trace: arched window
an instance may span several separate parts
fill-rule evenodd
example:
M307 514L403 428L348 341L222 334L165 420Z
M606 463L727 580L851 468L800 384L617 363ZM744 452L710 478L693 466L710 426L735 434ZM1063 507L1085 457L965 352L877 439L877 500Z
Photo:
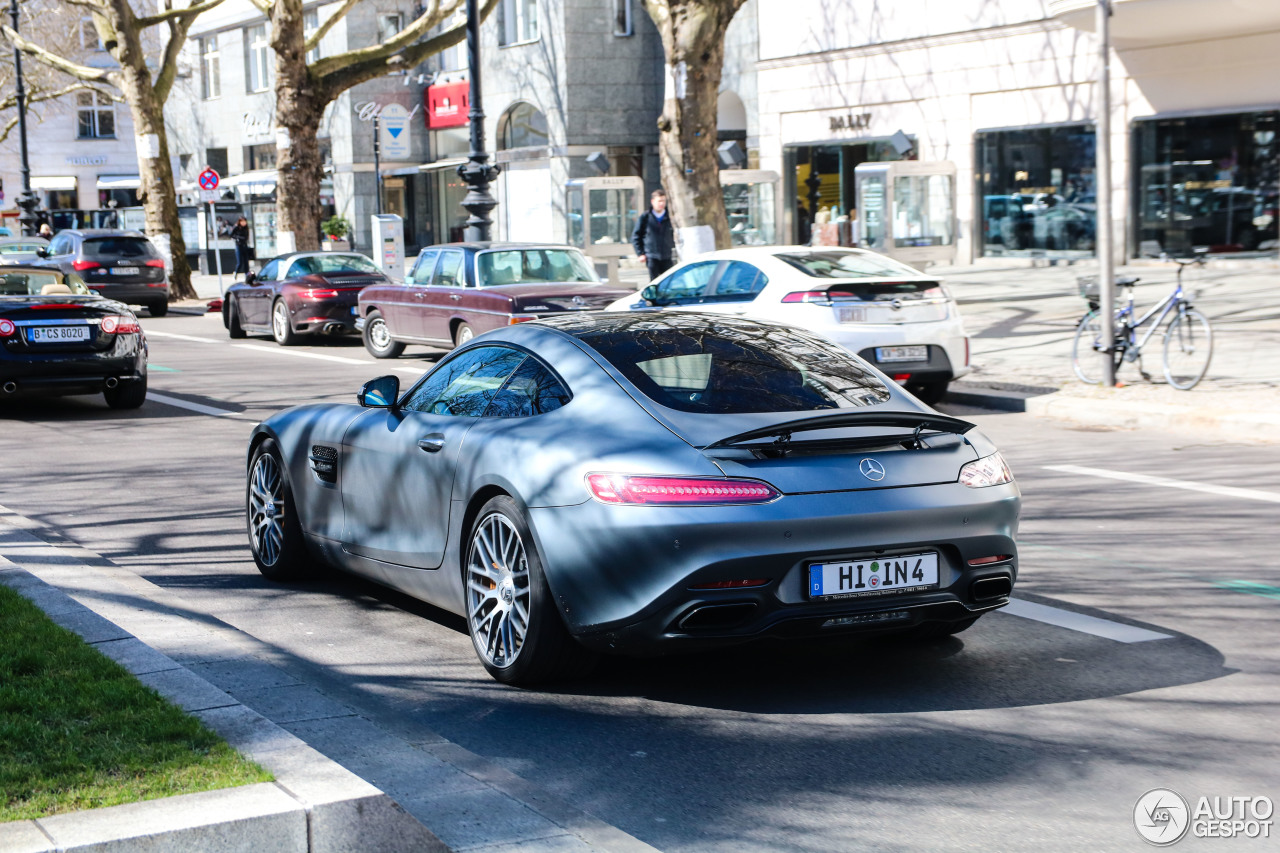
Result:
M500 138L500 148L505 149L547 145L549 137L545 115L530 104L521 102L510 108L503 120L499 134Z

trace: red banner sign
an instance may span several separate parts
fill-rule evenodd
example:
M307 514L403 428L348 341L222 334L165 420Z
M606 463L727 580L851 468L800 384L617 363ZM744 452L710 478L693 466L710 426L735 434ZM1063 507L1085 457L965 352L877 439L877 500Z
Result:
M468 125L469 99L469 82L463 81L427 87L424 93L425 117L427 128L434 129L463 126Z

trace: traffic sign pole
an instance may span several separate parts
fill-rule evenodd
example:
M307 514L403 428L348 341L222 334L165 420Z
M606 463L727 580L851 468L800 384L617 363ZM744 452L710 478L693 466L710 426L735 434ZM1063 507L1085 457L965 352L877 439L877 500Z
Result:
M207 167L198 175L198 184L204 192L208 201L209 217L209 225L217 273L220 297L225 297L225 291L223 283L220 247L218 243L217 224L214 207L215 194L221 178L216 171L211 168Z

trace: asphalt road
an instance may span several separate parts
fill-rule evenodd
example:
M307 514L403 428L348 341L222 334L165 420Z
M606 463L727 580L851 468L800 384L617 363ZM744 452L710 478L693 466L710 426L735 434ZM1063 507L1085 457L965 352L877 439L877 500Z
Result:
M1169 787L1188 798L1266 795L1280 801L1280 524L1280 447L1068 427L1023 415L961 410L1000 444L1024 491L1019 598L1026 615L992 614L957 638L937 645L858 641L753 646L702 656L612 661L592 681L546 692L499 687L479 667L460 619L363 581L341 577L285 587L263 581L249 557L242 514L245 441L253 421L293 403L353 399L360 381L394 369L405 383L431 366L438 353L412 349L399 361L375 363L354 339L285 349L265 339L229 342L216 315L143 319L151 338L151 400L138 412L112 412L96 397L0 405L1 504L182 598L193 618L222 620L269 646L278 665L409 742L435 732L654 846L668 851L989 850L1142 850L1131 816L1136 799L1150 788ZM1275 849L1276 841L1186 838L1179 850ZM1116 472L1155 479L1114 479Z

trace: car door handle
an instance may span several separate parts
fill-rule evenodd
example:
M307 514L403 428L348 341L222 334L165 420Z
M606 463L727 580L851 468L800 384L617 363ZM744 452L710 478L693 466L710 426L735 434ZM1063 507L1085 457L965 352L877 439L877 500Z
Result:
M443 435L437 434L433 434L422 438L417 441L417 445L421 450L431 453L437 452L443 448L445 444L445 439Z
M422 291L418 291L414 293L415 300L416 299L423 299L425 295Z
M450 298L455 301L459 301L462 297L458 294L450 294Z

